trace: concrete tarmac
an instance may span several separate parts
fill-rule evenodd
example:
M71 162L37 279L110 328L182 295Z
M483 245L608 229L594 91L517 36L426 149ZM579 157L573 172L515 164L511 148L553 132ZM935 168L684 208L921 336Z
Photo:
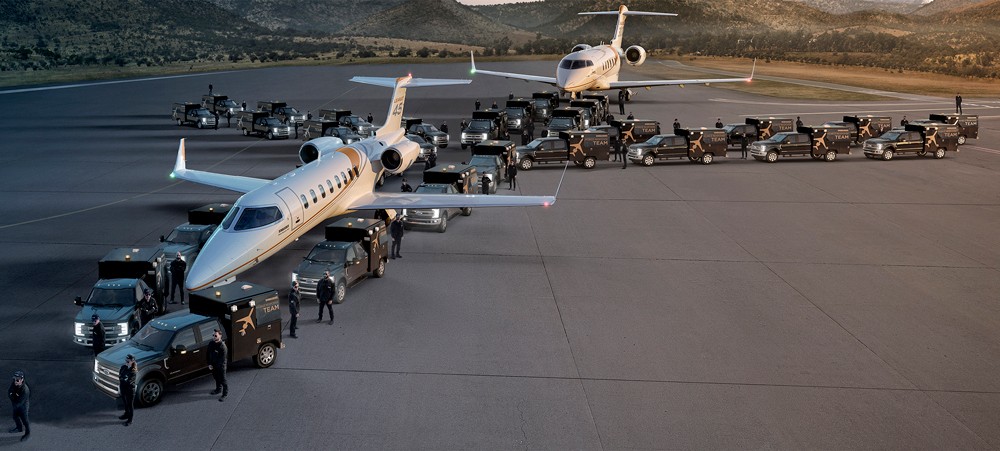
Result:
M864 159L859 148L831 163L787 158L773 164L741 159L736 151L708 166L675 160L646 167L605 162L590 171L570 165L556 205L550 207L479 209L450 223L446 234L412 230L404 239L401 259L390 261L385 279L367 280L350 289L333 326L313 322L317 304L304 303L298 339L287 339L273 368L258 370L247 361L230 367L230 397L216 403L210 376L170 387L158 406L137 410L134 425L123 428L115 402L91 385L92 352L72 343L73 296L86 296L96 279L97 261L114 246L149 246L186 219L187 210L207 203L235 201L236 193L169 179L180 137L187 137L188 168L274 179L296 166L299 140L271 141L243 136L234 129L199 130L170 123L170 103L199 100L209 84L240 102L277 99L317 115L319 108L345 108L384 121L391 89L348 83L351 75L468 78L468 64L276 68L2 93L8 111L0 161L0 307L0 375L24 369L31 391L32 449L113 449L143 447L162 449L744 449L1000 449L1000 176L1000 104L967 97L964 110L981 115L981 136L942 160L904 156L888 162ZM639 90L627 109L638 117L699 127L761 115L801 116L806 125L840 118L846 114L884 114L915 119L954 108L950 99L837 102L789 101L700 86ZM543 85L478 75L469 86L409 89L404 114L451 127L452 145L439 153L439 164L464 161L469 153L458 148L459 122L474 106L546 89ZM319 228L240 278L278 288L284 302L291 271L323 234ZM552 195L563 171L560 165L519 172L517 194ZM481 68L549 75L556 62L480 63ZM422 167L413 167L405 176L419 183ZM399 178L390 178L383 190L398 191ZM0 446L17 442L12 434L0 437Z

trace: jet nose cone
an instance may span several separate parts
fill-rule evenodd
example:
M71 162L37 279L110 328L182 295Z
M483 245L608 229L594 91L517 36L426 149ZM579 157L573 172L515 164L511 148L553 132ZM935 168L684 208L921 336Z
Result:
M565 88L569 79L570 74L568 70L563 69L559 68L561 69L557 69L556 79L557 83L557 86L561 88Z

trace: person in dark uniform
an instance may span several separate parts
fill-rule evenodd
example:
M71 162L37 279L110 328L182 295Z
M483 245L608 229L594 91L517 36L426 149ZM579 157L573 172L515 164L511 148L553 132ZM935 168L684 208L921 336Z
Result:
M293 281L289 295L288 303L289 305L290 318L289 329L291 338L297 338L295 331L297 327L297 319L299 315L300 301L300 296L299 285L297 281Z
M433 154L429 155L427 160L430 164L429 168L432 168L436 166L436 162L437 156L436 158L436 153L431 153Z
M963 114L962 105L962 98L960 94L957 94L955 98L956 108L956 113L959 114Z
M514 99L514 95L512 91L509 93L508 100L512 100Z
M402 179L401 188L401 192L412 192L413 188L410 186L405 178Z
M25 442L30 436L30 427L28 418L30 391L28 386L24 380L24 373L20 371L13 372L13 380L7 393L13 409L13 418L16 426L8 431L10 433L17 433L24 432L20 440Z
M629 112L629 113L626 119L629 120L631 120L635 119L635 118L632 112Z
M132 422L134 414L134 402L137 379L137 368L134 356L130 354L126 356L125 363L120 367L119 374L119 391L125 410L124 414L118 418L124 420L124 426L129 426Z
M717 120L715 124L715 128L723 128L724 126L723 121L722 123L721 118L717 118Z
M211 84L209 84L208 89L208 94L211 95L213 94L213 85Z
M479 99L478 98L475 102L475 111L479 111L481 107L481 103Z
M909 122L906 116L905 114L900 121L900 126L901 126L905 127Z
M331 279L329 271L326 271L323 278L318 282L317 289L317 298L319 302L319 316L316 322L322 322L324 307L329 311L330 319L328 323L332 325L334 321L334 314L332 308L335 286L333 280Z
M749 143L750 138L746 135L744 134L741 139L740 145L741 147L741 159L745 159L747 158L747 154Z
M681 124L680 124L678 119L676 117L673 122L673 129L676 130L681 128Z
M367 122L372 123L373 123L373 116L371 112L369 112L366 119L367 119Z
M528 130L528 138L529 142L533 140L534 138L534 121L529 118L525 128Z
M509 185L509 190L512 190L516 188L516 183L517 167L516 163L512 162L507 166L507 173Z
M626 169L627 165L627 145L623 138L619 140L619 152L621 156L622 162L622 169Z
M140 327L145 326L148 322L152 320L157 310L156 300L152 296L152 292L148 289L144 289L143 294L143 298L140 302Z
M176 304L175 297L179 290L180 303L185 305L184 290L184 281L187 264L180 252L177 252L175 258L169 265L170 279L170 304Z
M217 130L218 130L219 123L220 121L220 117L217 111L213 111L213 113L212 113L215 119L214 129Z
M490 189L491 181L489 177L485 174L483 174L481 181L481 194L486 194L486 195L490 194Z
M401 258L400 251L401 244L404 234L404 229L402 225L402 220L398 217L396 217L389 226L389 230L392 241L390 251L390 258L394 259L397 258Z
M796 128L796 130L804 125L802 121L801 120L800 116L797 116L795 124Z
M92 317L92 345L95 357L106 349L106 333L103 324L101 323L99 315L95 314Z
M245 100L241 102L241 107L243 111L247 111L247 105L245 101Z
M491 109L498 109L498 106L496 101L494 100L491 105Z
M528 127L526 124L523 128L522 126L521 135L522 145L526 145L529 141L529 136Z
M224 401L228 394L228 384L226 378L228 351L227 345L222 339L222 335L220 329L215 329L213 333L213 341L209 343L206 356L208 364L216 383L216 389L209 394L214 395L221 393L220 402Z
M460 122L460 132L465 130L467 128L468 124L466 120L464 119L463 118Z
M625 99L626 95L624 90L620 90L619 93L618 98L619 114L624 116L625 112Z
M449 129L446 121L442 122L440 130L440 131L444 133L448 133L449 131Z

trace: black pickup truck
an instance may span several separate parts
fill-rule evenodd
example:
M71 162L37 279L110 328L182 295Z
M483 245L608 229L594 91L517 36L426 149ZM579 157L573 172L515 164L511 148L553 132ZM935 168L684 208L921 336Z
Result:
M334 302L339 304L345 301L347 287L352 286L363 280L370 274L376 278L381 278L385 273L388 255L389 242L385 222L379 219L345 218L327 225L325 229L325 240L315 246L292 273L292 281L298 281L303 298L316 298L318 282L328 270L335 285Z
M675 158L681 159L686 158L693 162L700 162L704 164L711 164L716 157L726 157L726 134L722 129L696 128L694 129L675 129L675 135L656 135L645 141L628 146L628 160L648 166L652 166L655 160Z
M241 130L244 136L248 136L252 134L260 136L265 136L270 140L281 138L289 138L290 132L289 126L280 122L277 118L271 117L268 112L256 111L244 111L239 113L237 124L237 128Z
M278 295L275 290L247 282L235 282L227 285L190 292L190 311L180 311L156 318L146 325L132 338L103 352L95 358L91 380L100 391L113 398L119 397L118 371L129 353L135 357L138 369L136 400L140 406L151 406L160 401L168 384L180 383L209 373L206 352L214 330L220 330L228 349L228 362L234 362L251 358L258 367L267 368L273 364L281 347L281 315Z
M958 126L950 124L936 123L911 124L906 125L904 129L893 129L876 138L866 140L863 146L864 155L868 158L889 161L899 154L914 153L920 156L924 156L931 152L936 159L944 158L946 151L958 151L958 144L960 133Z
M606 133L595 131L564 131L555 136L539 138L524 146L517 147L515 151L518 167L523 170L529 170L536 164L558 163L570 161L579 166L589 169L596 167L596 161L605 161L609 159L610 139Z
M799 127L798 132L780 132L765 140L753 142L750 146L750 153L755 160L773 163L780 157L809 156L816 160L834 161L839 154L849 154L852 140L850 129L846 127L830 126L821 126L817 127Z
M561 107L552 111L552 116L548 123L548 129L541 134L544 137L557 135L559 132L575 130L584 130L589 127L586 121L584 109L580 107Z

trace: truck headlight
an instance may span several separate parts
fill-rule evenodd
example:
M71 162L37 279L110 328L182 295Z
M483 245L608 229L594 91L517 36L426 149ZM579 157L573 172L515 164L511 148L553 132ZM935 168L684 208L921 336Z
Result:
M292 272L291 275L291 280L292 282L296 282L298 278L298 274L296 272Z
M441 214L441 209L437 209L437 208L432 210L432 218L439 218Z
M461 135L461 139L463 139L463 140L467 138L467 133L463 132Z
M122 336L127 336L129 333L129 326L127 322L117 323L117 330L119 335Z
M401 215L403 216L407 216L408 214L408 210L406 209L402 209L402 211Z
M94 362L94 372L95 374L98 373L99 368L99 364L97 359L95 359Z
M74 322L74 334L78 336L84 336L83 329L85 325L85 324L80 322L76 322L75 324Z

